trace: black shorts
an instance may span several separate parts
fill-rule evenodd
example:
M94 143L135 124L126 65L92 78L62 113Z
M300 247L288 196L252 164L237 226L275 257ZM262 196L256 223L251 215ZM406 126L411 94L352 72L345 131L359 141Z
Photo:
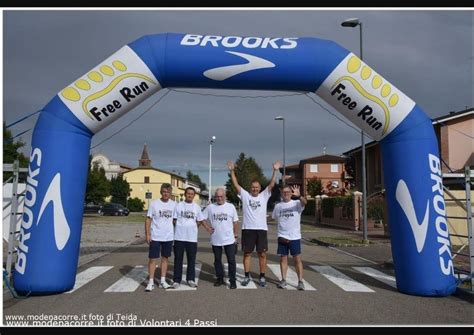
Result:
M249 253L254 251L255 247L257 252L266 252L268 249L267 230L256 230L242 229L242 249L245 253Z
M173 241L156 241L152 240L150 243L149 248L149 258L152 259L159 258L160 256L160 250L161 252L162 257L170 257L172 252Z

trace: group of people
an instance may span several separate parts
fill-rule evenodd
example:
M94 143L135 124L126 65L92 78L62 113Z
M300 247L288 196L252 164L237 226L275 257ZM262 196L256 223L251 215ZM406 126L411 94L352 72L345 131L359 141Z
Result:
M191 186L185 189L185 201L177 203L171 199L172 185L165 183L160 188L161 198L152 202L148 210L145 226L146 241L149 245L148 280L146 291L153 291L157 258L161 258L160 267L161 275L159 288L179 288L182 280L184 251L186 251L187 262L186 279L190 287L197 287L195 269L198 240L198 229L201 225L209 233L213 252L216 278L215 287L225 285L222 258L223 250L227 258L230 289L236 289L236 256L238 241L239 221L236 209L233 204L226 202L225 190L219 187L215 192L215 202L206 207L204 211L194 201L195 191ZM279 161L273 164L273 172L269 185L262 191L259 181L252 181L249 193L239 185L235 171L235 164L230 160L227 164L230 172L232 183L242 202L243 217L241 239L245 277L240 284L245 287L251 282L250 273L251 257L254 250L258 253L259 263L259 286L266 287L265 275L268 246L267 204L276 180L276 173L281 165ZM307 201L300 193L299 186L285 186L281 188L281 201L274 208L272 216L278 223L278 244L277 253L280 257L281 280L277 286L283 289L287 287L286 277L288 268L288 254L293 256L298 277L298 290L304 290L303 275L303 267L301 259L301 234L300 230L301 214ZM174 255L174 270L172 283L166 281L168 261L173 249Z

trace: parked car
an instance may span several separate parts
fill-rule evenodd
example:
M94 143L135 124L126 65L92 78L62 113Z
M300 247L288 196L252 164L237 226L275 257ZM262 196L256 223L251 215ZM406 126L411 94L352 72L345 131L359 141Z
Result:
M106 203L108 204L104 204L101 210L101 215L123 216L128 216L129 214L129 209L125 207L120 204L112 203Z
M101 214L102 206L102 205L91 203L87 203L89 204L85 204L84 209L84 214Z

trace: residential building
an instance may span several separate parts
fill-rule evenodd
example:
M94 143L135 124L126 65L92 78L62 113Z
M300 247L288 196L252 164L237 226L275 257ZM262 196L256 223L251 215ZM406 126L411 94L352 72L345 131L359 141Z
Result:
M304 195L307 195L307 184L309 180L317 178L321 181L323 194L327 194L332 195L339 194L339 195L348 193L349 187L349 180L351 177L347 174L345 166L346 159L343 157L325 154L321 155L300 160L299 164L290 165L285 167L286 175L292 177L286 181L288 185L299 185ZM280 171L283 175L283 168L280 168Z
M432 120L433 126L437 137L443 173L454 172L463 172L465 166L474 166L474 108L470 108L462 111L450 113ZM384 189L382 161L381 156L380 146L378 142L372 141L366 145L366 169L367 191L369 196L374 193ZM361 192L361 146L355 148L343 153L346 156L351 160L355 170L355 188Z
M93 155L91 162L91 167L97 164L99 168L103 167L105 171L105 175L108 180L112 180L112 177L117 177L121 173L131 170L132 168L122 163L110 160L108 157L101 153Z
M139 163L139 166L123 173L123 176L129 184L131 189L130 198L137 197L145 202L145 209L146 211L152 201L160 197L160 188L163 183L170 183L173 188L171 199L176 201L180 201L184 200L184 192L187 186L190 186L196 189L196 196L194 200L197 204L201 205L200 189L198 185L193 184L177 173L156 168L151 165L151 160L148 153L147 145L145 143Z
M456 177L457 173L464 173L465 167L469 165L471 172L471 177L474 173L474 107L457 112L451 112L446 115L433 119L432 122L437 138L443 176L443 185L450 190L444 192L446 210L448 217L462 218L466 216L466 209L462 202L455 200L465 198L465 184L463 178ZM369 201L371 196L384 189L383 172L380 146L378 142L373 141L366 145L366 164L367 190ZM343 153L351 160L355 170L355 186L360 192L361 186L361 146ZM448 218L450 232L459 236L468 234L467 229L466 219L454 219ZM466 244L468 239L451 236L451 244L456 245ZM471 191L471 200L474 195L474 191ZM385 215L385 220L389 219Z

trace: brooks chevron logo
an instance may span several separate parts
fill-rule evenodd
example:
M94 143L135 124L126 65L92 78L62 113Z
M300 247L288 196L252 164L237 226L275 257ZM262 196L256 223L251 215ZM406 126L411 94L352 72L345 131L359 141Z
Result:
M414 235L417 249L418 253L422 252L425 242L426 238L429 219L429 201L427 201L426 209L423 220L421 224L418 221L411 196L408 188L404 180L402 178L398 183L396 191L396 198L407 218Z
M250 71L254 70L267 68L271 68L275 67L275 64L269 61L262 58L247 54L243 53L230 51L225 52L247 59L248 63L220 67L207 70L202 74L207 78L218 81L222 81L239 74Z
M85 77L78 80L72 85L62 90L60 94L65 99L72 102L81 104L82 110L88 117L99 122L124 106L122 105L131 101L146 91L150 89L150 85L156 85L157 83L149 77L140 73L127 72L127 66L121 60L113 60L111 65L104 64L99 67L97 71L90 71ZM134 78L139 80L131 87L122 85L118 88L122 101L115 100L103 106L94 106L99 99L107 95L111 92L115 92L115 88L123 81L129 78Z
M15 269L19 274L24 274L27 263L27 257L29 250L27 243L31 236L31 231L29 231L34 221L34 215L32 209L36 202L37 194L36 189L38 185L38 176L40 172L42 157L42 151L38 148L32 148L30 154L29 173L28 173L26 190L24 198L24 205L22 221L20 229L17 260L15 264Z
M66 219L62 203L61 196L61 177L60 173L57 173L51 182L46 192L45 196L41 205L39 214L38 219L36 224L38 225L44 212L44 211L49 204L52 203L53 209L54 231L54 235L57 249L62 250L65 246L69 238L70 234L70 228Z

